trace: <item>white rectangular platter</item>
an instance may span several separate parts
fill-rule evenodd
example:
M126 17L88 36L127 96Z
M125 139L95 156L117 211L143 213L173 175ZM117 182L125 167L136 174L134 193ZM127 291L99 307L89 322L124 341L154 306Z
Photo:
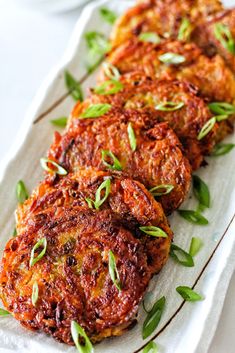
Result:
M235 202L235 149L227 155L215 158L206 158L209 164L206 168L202 168L196 173L209 185L212 199L212 207L205 212L205 216L209 221L209 226L196 226L187 222L175 213L169 219L175 235L175 243L187 250L189 246L192 236L202 238L204 245L202 249L195 259L195 266L191 268L184 267L177 264L170 259L160 274L152 279L149 289L148 301L153 304L156 299L164 295L167 301L166 308L156 332L144 342L141 336L141 329L145 317L144 310L140 308L137 325L130 331L120 338L109 339L95 346L95 353L128 353L139 352L148 341L153 338L159 346L159 353L205 353L214 334L229 281L235 266L235 222L234 218ZM99 14L99 7L106 6L120 15L135 2L122 0L112 1L95 1L86 7L79 19L65 55L60 63L48 77L35 98L28 112L11 153L0 169L2 173L1 177L0 194L1 211L0 226L1 231L0 244L1 254L7 240L11 237L14 226L14 211L16 207L15 186L19 179L24 180L28 189L32 190L43 177L39 162L40 157L45 156L48 148L52 141L54 129L49 120L62 116L67 116L73 107L74 101L66 93L64 82L64 72L67 68L77 79L81 78L86 72L85 63L87 51L83 36L85 32L98 29L105 34L110 33L110 28L102 19ZM13 317L0 318L0 353L8 353L49 353L76 352L75 348L58 343L44 334L27 332ZM183 302L182 298L176 293L175 288L180 285L188 285L204 295L205 299L201 302L195 303ZM95 72L84 81L83 86L84 92L95 83ZM185 202L184 207L189 209L195 206L195 201L192 197ZM234 136L229 136L227 142L235 142ZM38 117L42 117L37 123L33 123ZM232 1L226 5L235 5Z

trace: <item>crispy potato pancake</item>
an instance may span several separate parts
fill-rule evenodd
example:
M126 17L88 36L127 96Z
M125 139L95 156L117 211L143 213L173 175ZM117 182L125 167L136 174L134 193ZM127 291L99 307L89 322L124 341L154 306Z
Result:
M94 89L88 98L89 104L108 103L126 109L133 109L151 111L158 122L166 121L175 132L183 145L186 155L190 162L193 170L198 169L203 162L204 156L210 153L215 143L215 138L218 125L216 124L210 133L202 140L198 141L198 135L200 131L205 124L212 116L206 104L201 98L197 96L197 89L192 85L186 82L175 80L162 80L152 79L138 72L123 74L120 79L123 86L122 90L115 94L95 94ZM166 102L182 103L184 105L178 109L174 110L170 106L169 110L158 110L156 115L156 107L160 104ZM76 106L74 111L76 117Z
M89 105L89 101L85 101L74 109L67 132L62 136L56 132L54 142L49 151L48 158L54 160L70 172L78 171L79 169L87 166L91 166L103 170L109 170L113 168L114 159L117 158L120 165L120 170L130 177L143 183L148 189L165 184L169 184L175 187L169 194L159 197L159 201L162 203L164 211L168 214L178 207L184 200L189 190L191 178L191 168L189 162L182 152L180 142L172 129L170 129L167 123L157 123L152 113L121 109L114 107L104 115L98 118L92 119L78 119ZM128 124L131 124L136 140L136 150L132 151L128 130ZM102 151L106 151L104 159L102 157ZM110 156L110 151L115 157Z
M1 264L0 279L0 295L5 307L27 328L34 330L43 330L58 340L73 345L70 329L71 320L74 320L80 324L94 343L106 337L120 335L135 323L138 307L151 277L162 268L168 257L172 234L160 204L156 202L151 194L140 183L124 177L104 172L89 169L61 178L48 176L18 210L18 230L20 234L7 243ZM94 200L98 188L108 177L112 183L109 196L98 210L89 207L85 198L89 197ZM109 272L109 250L113 252L122 289L119 291L111 279ZM30 267L33 246L43 237L47 242L45 254ZM166 238L148 236L138 228L142 225L151 225L160 227L167 234ZM32 302L33 286L36 282L38 286L38 296L36 302ZM34 259L42 251L41 247L35 250Z
M222 25L230 31L233 42L235 42L235 8L224 11L216 15L213 19L200 25L194 30L192 39L196 42L199 47L204 51L206 55L211 56L218 54L223 57L230 68L235 74L235 45L230 46L232 48L226 47L223 42L216 37L216 29L218 25ZM226 43L228 42L228 38L222 34L222 39L224 38Z
M149 0L140 3L129 9L118 19L111 34L111 42L113 47L117 47L125 41L146 32L155 32L159 35L166 38L178 38L179 30L183 18L189 18L192 24L199 23L205 20L213 14L223 10L223 7L220 1L216 0L211 0L207 1L203 0L157 0L153 1Z

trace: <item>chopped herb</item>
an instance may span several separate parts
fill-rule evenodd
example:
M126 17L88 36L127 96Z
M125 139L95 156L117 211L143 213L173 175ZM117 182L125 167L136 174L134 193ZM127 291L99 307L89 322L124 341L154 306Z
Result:
M157 345L154 341L150 341L144 348L142 352L143 353L157 353L158 349Z
M100 9L100 14L106 22L111 23L109 24L114 24L115 20L116 22L117 16L114 12L109 9L105 7L104 7Z
M105 114L111 109L111 105L109 104L92 104L94 105L90 105L81 115L80 118L94 118L99 117Z
M163 230L158 227L154 226L142 226L144 227L139 227L140 230L146 234L151 236L158 237L167 238L168 236Z
M170 184L161 184L163 185L159 185L154 187L149 190L152 194L152 195L156 197L166 195L170 193L174 188L174 186Z
M41 158L40 160L41 166L44 170L50 172L60 175L67 175L68 173L65 169L55 162L49 159L45 158ZM53 165L56 169L51 169L48 165L48 163Z
M216 117L213 117L209 119L204 125L198 135L197 139L200 140L204 138L213 128L216 122Z
M94 351L92 344L89 339L84 330L76 321L71 321L71 334L76 347L79 353L93 353ZM83 342L81 345L80 341L80 339L81 337Z
M33 266L45 255L47 247L47 242L46 238L42 238L37 241L37 242L34 246L31 252L30 260L29 264L31 268ZM39 254L38 256L34 257L35 253L36 250L41 247L43 247L43 248Z
M2 317L6 316L11 315L7 310L0 308L0 316Z
M33 283L32 292L32 298L31 298L33 306L35 306L37 302L38 298L39 291L38 284L39 283L35 282Z
M192 26L188 18L183 18L179 29L178 36L178 40L185 41L189 41L190 39L191 34L192 30Z
M112 281L118 290L121 291L121 284L119 275L116 264L116 260L114 255L112 251L110 249L109 254L109 273Z
M182 296L184 300L193 302L196 301L200 301L204 299L201 295L197 293L189 287L185 286L180 286L176 288L176 291Z
M128 132L128 136L131 148L133 152L136 150L137 144L136 138L134 130L132 126L132 123L129 123L128 126L127 130Z
M111 151L107 150L102 150L101 152L102 158L101 156L103 164L110 169L115 170L121 171L122 170L122 166L119 160L118 159ZM106 157L108 157L112 159L113 163L114 164L110 164L106 161Z
M228 26L224 24L220 23L216 23L214 27L214 33L216 38L222 45L226 50L233 54L235 54L235 43L231 32Z
M211 153L211 156L219 156L224 155L230 152L235 146L235 144L230 143L226 144L221 143L217 144L214 148Z
M216 117L216 121L220 122L221 121L225 120L230 116L226 115L217 115Z
M83 101L83 94L82 89L80 84L72 75L69 71L65 71L64 76L66 86L71 95L74 99L76 101Z
M115 66L108 62L104 62L102 66L103 66L104 74L105 72L106 77L110 78L112 80L116 80L117 82L120 78L120 74L119 71Z
M207 225L209 223L207 219L199 213L195 211L191 210L178 210L179 215L188 221L195 224L200 225Z
M96 94L105 95L111 95L117 93L123 89L123 85L120 81L114 80L108 80L106 81L105 81L99 86L94 89L94 91Z
M161 40L157 33L153 32L144 32L142 33L138 36L138 37L140 41L147 42L155 44L159 44L161 41Z
M85 38L88 49L88 62L87 64L89 73L93 72L103 60L105 54L111 49L111 45L107 39L103 34L98 32L92 31L93 32L88 32L85 34Z
M24 203L24 201L28 199L29 196L27 190L23 181L21 180L20 179L17 183L16 188L16 194L17 200L20 204Z
M174 111L180 109L184 106L184 102L173 102L167 101L169 102L163 102L159 104L156 106L155 107L156 110L163 111Z
M235 114L235 106L231 104L224 102L211 102L213 103L209 103L208 106L212 113L217 115L228 115Z
M97 211L104 202L105 202L108 197L110 193L111 186L111 182L110 178L109 178L102 182L102 183L99 187L96 192L95 199L95 201L91 200L93 199L87 198L85 199L88 204L89 208L93 208L93 204L96 210L97 208ZM101 193L104 188L105 190L105 194L103 198L101 200Z
M184 63L186 59L185 58L184 56L175 53L169 52L168 52L159 56L159 60L164 63L167 64L172 64L176 65L179 64Z
M17 236L17 233L16 226L13 231L12 237L13 235L13 237Z
M184 250L178 246L174 244L171 244L170 252L170 256L177 262L182 265L186 267L192 267L194 266L194 262L192 256Z
M203 243L201 239L197 237L192 237L190 247L189 254L193 257L199 252L203 245Z
M53 124L55 126L62 127L66 127L68 119L67 117L59 117L61 118L54 119L50 121L52 125Z
M162 297L155 303L149 313L148 313L143 325L142 334L143 339L145 339L151 335L154 331L158 325L160 321L165 305L165 297Z
M193 189L195 197L197 198L200 204L208 208L210 207L210 194L209 189L205 182L198 176L197 175L193 175Z

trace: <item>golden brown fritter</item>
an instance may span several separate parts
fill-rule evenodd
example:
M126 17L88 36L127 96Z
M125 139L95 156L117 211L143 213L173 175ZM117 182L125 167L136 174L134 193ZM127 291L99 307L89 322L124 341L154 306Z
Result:
M151 113L132 110L125 110L114 107L104 115L98 118L92 119L79 119L82 113L89 105L89 101L86 101L82 104L77 106L73 113L68 130L62 137L56 132L54 144L50 147L48 158L54 160L70 172L78 171L79 169L87 166L91 166L103 170L109 170L113 166L115 156L120 164L119 170L121 170L130 177L143 183L148 189L165 184L173 185L174 189L168 194L159 198L165 211L169 213L178 208L185 198L189 190L191 177L191 168L189 162L184 156L181 149L181 145L176 135L169 127L167 123L162 123L158 124ZM131 124L136 140L136 149L134 152L131 146L128 131L128 124ZM106 154L102 160L102 151L108 151L114 154L114 158Z
M113 47L117 47L126 40L130 39L134 36L138 36L142 33L147 32L155 32L159 35L166 38L177 38L178 36L180 26L183 18L189 18L192 24L204 21L213 14L223 10L220 0L207 0L209 1L201 0L149 0L138 4L126 11L117 21L114 26L111 36L111 42Z
M210 153L215 143L215 139L217 126L214 126L213 130L200 142L197 137L200 131L205 124L212 116L206 104L201 98L197 96L197 89L192 85L186 82L175 80L159 80L144 76L142 73L135 72L126 74L121 76L120 81L123 86L122 90L115 94L104 95L93 92L88 98L89 104L107 103L127 109L134 109L150 111L158 122L166 121L175 132L183 145L186 155L195 171L204 161L204 156ZM158 110L156 115L156 107L163 102L171 102L184 104L179 109L166 111Z
M62 178L49 177L39 185L30 198L18 211L18 230L21 234L7 242L1 264L0 279L0 295L5 307L26 327L33 330L41 329L56 339L72 345L70 326L72 320L79 322L93 342L99 341L106 337L120 335L135 321L139 303L153 274L159 271L167 259L172 235L161 207L143 185L130 179L88 169ZM111 178L111 189L107 199L98 210L89 208L86 197L94 199L97 189L106 178ZM36 243L43 238L47 241L45 255L34 264L30 266L31 251ZM110 249L113 252L121 284L120 292L110 278L108 265ZM151 237L139 230L140 225L149 225L158 226L167 233L168 238ZM35 282L38 286L38 298L35 304L32 303L32 289ZM34 259L41 252L42 247L35 250Z
M193 34L193 39L203 50L208 56L213 56L217 54L221 55L234 73L235 73L235 12L235 8L223 12L218 14L213 18L209 21L202 24L196 28ZM223 33L224 29L225 31L229 30L231 37L230 39ZM218 30L221 35L218 40L216 34ZM231 40L231 44L227 46L227 45ZM222 26L222 32L221 29L221 24Z

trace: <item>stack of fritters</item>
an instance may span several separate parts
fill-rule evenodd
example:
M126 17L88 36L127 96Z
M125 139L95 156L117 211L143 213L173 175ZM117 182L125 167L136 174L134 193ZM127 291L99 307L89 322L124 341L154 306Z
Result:
M98 74L98 88L92 89L87 99L73 108L65 134L55 133L54 141L48 152L47 171L45 178L34 191L31 196L17 211L17 236L7 243L1 264L0 279L0 295L4 305L25 327L35 330L40 329L67 344L73 344L70 328L72 321L76 321L85 331L93 343L107 337L120 335L135 323L139 304L153 275L159 272L167 260L173 235L166 217L180 206L187 196L191 181L191 172L206 163L204 157L210 154L215 144L233 130L233 115L221 117L205 135L199 138L201 132L214 117L208 107L208 102L220 102L233 104L235 100L234 53L228 52L215 35L213 28L217 23L225 25L234 40L234 10L225 11L218 0L148 0L139 2L116 22L111 37L112 51L107 55L105 66ZM118 285L111 276L109 266L110 252L114 255ZM186 38L178 38L183 21L187 21L189 33ZM105 113L88 116L89 109L105 106ZM54 167L55 163L64 168L66 176L58 175ZM35 282L38 289L37 301L33 302L32 298ZM32 264L32 256L40 257Z

